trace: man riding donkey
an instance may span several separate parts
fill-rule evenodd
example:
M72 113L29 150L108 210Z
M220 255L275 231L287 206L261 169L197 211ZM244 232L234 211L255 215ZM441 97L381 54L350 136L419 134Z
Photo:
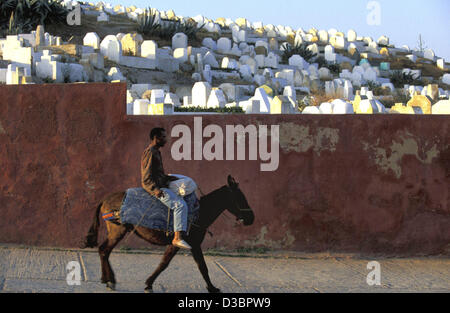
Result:
M165 129L161 128L153 128L150 133L150 144L143 153L141 161L141 176L142 187L151 195L157 198L174 213L174 227L175 235L171 245L184 249L191 249L191 247L187 242L182 239L187 229L188 206L182 197L169 189L170 182L179 180L177 177L166 175L164 171L160 149L165 146L167 142Z

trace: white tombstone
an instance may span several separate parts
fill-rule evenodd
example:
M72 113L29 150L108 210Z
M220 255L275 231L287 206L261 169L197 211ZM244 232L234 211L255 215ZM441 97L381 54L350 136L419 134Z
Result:
M329 38L328 36L328 32L324 30L320 30L318 33L319 40L320 42L325 44L328 43Z
M133 104L133 114L136 115L148 115L149 113L150 101L147 99L136 99Z
M335 63L337 57L333 46L329 45L328 44L325 48L325 60L330 63Z
M260 113L270 113L271 103L270 97L267 94L264 88L257 88L254 96L251 100L258 100L260 104Z
M178 96L175 94L171 93L167 93L165 97L164 102L166 104L171 104L175 107L177 107L181 106L180 100Z
M222 54L228 53L230 52L232 47L232 43L230 39L228 38L223 37L219 39L217 43L217 51L220 53L224 53Z
M336 93L335 85L333 81L326 81L325 84L325 94L328 96L334 96Z
M445 84L450 85L450 74L444 74L442 78L442 82Z
M357 33L353 30L352 29L347 32L347 38L348 42L352 42L357 41Z
M258 100L253 100L251 99L247 101L246 100L245 107L242 108L245 110L246 114L257 114L261 113L260 108L260 101ZM239 103L240 104L243 102Z
M436 63L438 68L442 70L445 70L446 69L445 60L446 59L440 58L442 59L438 59Z
M345 49L346 43L346 41L344 37L340 36L332 36L330 39L330 43L334 48L339 49Z
M295 89L291 86L287 86L284 88L283 95L285 96L292 99L293 101L297 101L296 93Z
M305 108L302 112L302 114L321 114L321 112L319 108L315 106L309 106Z
M164 103L165 97L165 93L164 89L153 89L152 91L151 89L150 104L157 104Z
M219 89L214 89L212 90L207 103L207 108L224 108L226 104L226 100L223 91Z
M197 106L204 108L208 107L207 106L207 102L209 98L212 89L210 84L207 82L198 82L196 83L195 83L192 89L192 105Z
M208 51L203 58L203 62L205 65L207 64L214 68L219 68L219 64L216 59L213 53L209 51Z
M429 60L434 61L435 59L435 54L433 50L431 49L426 49L424 52L424 58L428 59Z
M188 53L187 48L178 48L173 51L173 57L181 63L186 63L188 60Z
M83 45L92 47L95 49L99 49L100 45L100 37L94 32L88 32L83 39Z
M56 57L51 55L49 50L44 50L41 57L41 61L36 63L36 76L44 79L49 78L56 82L60 83L64 82L63 71L62 63L56 61Z
M221 68L228 69L238 69L239 67L238 62L236 60L226 57L225 56L222 60Z
M353 104L346 101L339 99L337 99L332 102L333 106L333 114L354 114Z
M110 81L118 80L122 81L126 81L126 79L121 72L119 68L115 67L112 67L108 73L107 75Z
M411 62L416 63L417 59L417 56L413 54L405 56L411 61Z
M147 58L151 59L156 60L157 56L157 52L158 46L156 42L152 40L147 40L143 42L141 46L141 57Z
M113 35L107 35L103 40L100 45L100 52L110 60L119 63L122 56L122 46L120 41Z
M375 70L371 68L368 68L364 73L364 75L363 76L366 81L371 81L376 82L377 80L377 74Z
M304 58L299 55L293 55L293 56L289 58L289 64L290 66L294 66L300 69L301 71L304 67L304 62L305 64Z
M450 115L450 100L441 100L432 106L432 114L435 115Z
M105 12L101 12L99 16L97 18L97 22L109 22L109 14L108 16Z
M183 33L176 33L172 38L172 49L183 48L187 48L188 46L188 36Z
M269 68L272 68L277 69L279 66L278 58L277 57L274 53L270 52L268 56L265 59L265 66Z
M323 102L319 107L320 114L333 114L333 110L334 104L326 102Z
M389 45L389 38L386 36L381 36L378 40L378 44L380 45L387 46Z
M202 42L202 46L206 47L214 51L215 50L217 50L217 44L212 38L206 37L208 38L204 38Z
M350 101L352 101L354 100L354 96L353 87L350 81L346 80L344 84L344 98Z

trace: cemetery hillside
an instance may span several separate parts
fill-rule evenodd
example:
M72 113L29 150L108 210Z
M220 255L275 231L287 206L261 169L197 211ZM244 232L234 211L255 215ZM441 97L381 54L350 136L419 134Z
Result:
M331 29L294 29L287 25L272 25L248 20L244 17L233 20L226 17L213 20L201 15L190 17L176 15L176 8L166 12L149 7L145 8L114 6L105 2L92 3L67 0L1 0L0 8L0 84L33 84L113 82L127 82L127 115L153 115L186 114L190 112L258 114L450 114L450 65L430 48L392 45L388 34L377 38L366 37L355 30Z

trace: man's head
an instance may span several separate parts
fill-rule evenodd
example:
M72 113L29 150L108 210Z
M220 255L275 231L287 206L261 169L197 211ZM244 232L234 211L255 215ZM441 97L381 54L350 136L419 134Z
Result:
M166 136L166 132L164 128L155 128L151 130L150 134L150 138L151 142L160 147L164 147L164 146L167 142Z

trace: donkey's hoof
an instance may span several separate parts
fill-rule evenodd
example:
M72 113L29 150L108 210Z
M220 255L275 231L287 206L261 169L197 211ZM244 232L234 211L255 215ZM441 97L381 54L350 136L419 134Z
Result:
M211 293L221 293L221 290L213 286L211 287L207 287L208 292Z
M145 288L144 292L149 294L153 293L153 289L149 287L148 287L146 288Z
M116 285L116 284L111 282L107 282L106 285L106 289L110 291L115 291Z

